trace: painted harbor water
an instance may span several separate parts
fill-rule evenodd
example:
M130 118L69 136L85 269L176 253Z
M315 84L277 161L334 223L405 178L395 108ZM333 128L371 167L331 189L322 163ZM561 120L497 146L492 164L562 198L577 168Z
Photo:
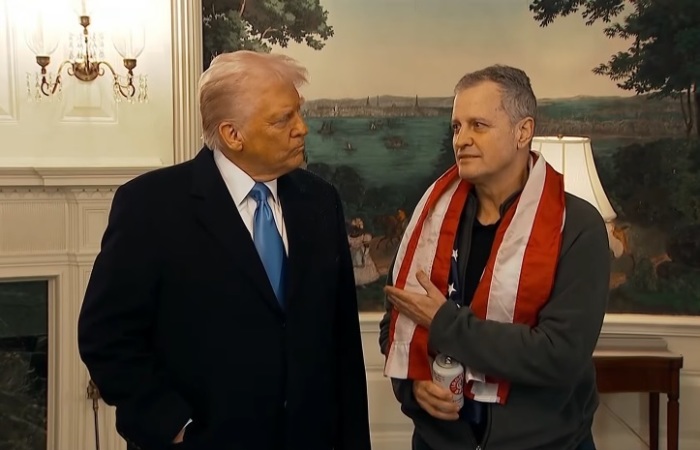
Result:
M347 165L357 171L366 181L368 186L376 187L389 185L400 186L413 184L415 179L425 177L438 162L444 139L449 130L450 117L444 116L435 117L414 117L394 119L392 124L375 131L370 130L371 124L378 121L371 118L338 118L328 119L314 118L308 119L309 133L306 141L309 162L324 163L334 166ZM595 138L593 149L596 156L603 158L622 146L639 141L633 137L602 137ZM319 133L324 123L333 122L333 134L327 135ZM399 140L395 147L385 145L394 136L400 137L403 142L399 149Z

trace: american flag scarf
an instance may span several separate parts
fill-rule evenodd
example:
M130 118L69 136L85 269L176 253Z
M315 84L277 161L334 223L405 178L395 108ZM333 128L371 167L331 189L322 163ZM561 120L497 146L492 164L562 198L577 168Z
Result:
M518 199L505 212L498 227L490 255L470 306L474 314L482 320L535 325L539 311L548 300L553 284L560 251L561 235L565 218L565 203L563 179L538 153L531 152L529 177ZM448 295L448 281L453 247L462 210L472 186L459 178L457 166L453 166L431 185L416 206L398 249L392 275L393 284L398 288L425 294L414 274L423 269L443 294ZM428 330L412 321L394 308L391 313L389 347L384 372L385 376L399 379L430 380L432 358L428 351ZM464 392L466 397L485 403L506 403L510 385L507 381L481 374L466 367Z

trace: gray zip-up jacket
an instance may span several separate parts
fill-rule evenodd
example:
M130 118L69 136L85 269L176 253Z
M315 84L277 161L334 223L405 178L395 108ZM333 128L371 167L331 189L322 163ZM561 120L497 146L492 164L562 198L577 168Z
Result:
M598 399L592 355L600 333L609 295L610 260L607 232L601 216L593 206L577 197L566 193L566 215L561 251L554 285L549 301L542 309L536 326L485 321L476 317L468 307L458 308L456 303L448 301L438 311L429 329L429 347L435 352L448 354L472 369L511 381L510 393L505 405L487 405L487 426L482 442L477 442L468 423L462 420L446 421L432 417L419 406L412 392L412 381L392 379L394 392L403 412L412 419L417 432L428 445L437 450L573 450L590 432L594 414L598 406ZM387 301L387 313L381 322L379 343L383 354L387 355L390 315L390 305ZM466 204L465 219L474 222L476 215L476 200L472 195Z

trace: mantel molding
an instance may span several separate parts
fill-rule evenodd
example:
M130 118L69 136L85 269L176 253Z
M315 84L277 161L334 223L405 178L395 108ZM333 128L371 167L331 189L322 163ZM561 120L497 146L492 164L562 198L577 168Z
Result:
M162 166L140 166L116 167L0 167L0 188L7 187L60 187L73 186L77 187L86 186L120 186L135 177Z

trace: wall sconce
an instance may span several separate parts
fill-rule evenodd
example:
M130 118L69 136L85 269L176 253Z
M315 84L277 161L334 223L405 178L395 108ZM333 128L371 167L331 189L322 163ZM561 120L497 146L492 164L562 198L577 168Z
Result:
M89 32L92 14L89 0L75 0L74 11L83 30L79 35L70 35L70 56L59 65L55 75L50 73L47 68L51 61L51 56L58 47L59 38L50 16L51 10L37 8L25 35L26 43L35 56L37 64L41 67L40 73L35 73L32 81L31 74L27 74L27 89L31 99L40 100L42 96L49 97L62 92L63 82L62 73L64 72L82 82L91 82L104 75L107 69L111 74L114 100L120 103L124 98L129 102L148 102L147 76L143 75L135 76L133 71L137 64L137 60L145 46L145 29L141 26L131 24L116 30L112 37L113 46L122 58L126 72L125 76L120 75L110 63L104 59L102 35ZM30 87L34 83L34 93Z

